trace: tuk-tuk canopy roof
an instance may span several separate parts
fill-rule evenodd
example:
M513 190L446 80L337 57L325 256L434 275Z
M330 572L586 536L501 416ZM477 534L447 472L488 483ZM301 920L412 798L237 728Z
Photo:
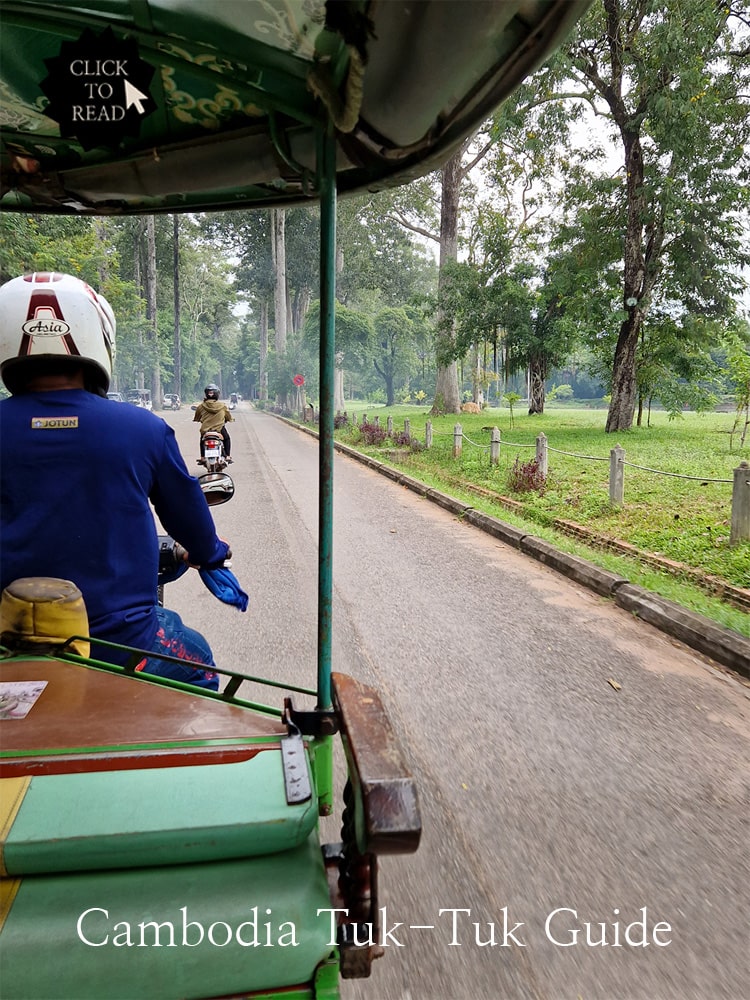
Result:
M345 192L404 182L437 167L562 39L590 0L248 0L94 0L90 2L3 0L0 16L1 209L107 214L290 205L318 195L317 138L332 121L337 140L337 188Z

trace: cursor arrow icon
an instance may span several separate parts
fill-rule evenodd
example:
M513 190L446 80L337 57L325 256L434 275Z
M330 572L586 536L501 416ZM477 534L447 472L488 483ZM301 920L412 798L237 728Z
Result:
M144 114L144 109L142 103L144 100L148 100L148 95L143 93L126 80L124 81L125 91L125 102L126 110L134 106L138 114Z

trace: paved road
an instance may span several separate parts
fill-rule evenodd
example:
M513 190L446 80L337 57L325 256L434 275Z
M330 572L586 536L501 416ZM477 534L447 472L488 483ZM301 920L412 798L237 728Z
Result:
M537 1000L742 1000L750 997L750 688L631 616L348 458L336 457L334 666L380 688L419 785L424 823L423 845L412 859L384 859L380 889L389 927L401 923L369 981L343 984L345 1000ZM267 415L243 408L233 429L236 499L214 512L219 530L235 547L234 569L252 596L245 616L217 604L192 573L169 589L166 600L210 636L219 662L313 686L315 673L316 442ZM189 409L164 416L176 427L185 455L194 463L197 435Z

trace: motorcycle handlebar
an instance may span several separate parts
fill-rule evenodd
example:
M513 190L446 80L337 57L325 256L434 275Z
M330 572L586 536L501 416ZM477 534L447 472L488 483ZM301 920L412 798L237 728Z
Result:
M186 549L169 536L158 535L159 547L158 580L160 585L175 579L181 570L186 569L185 557L187 553ZM223 563L224 568L230 568L232 551L228 548L227 557Z
M185 559L186 551L182 546L169 536L158 535L159 545L159 553L158 574L160 578L165 575L172 575L181 567Z

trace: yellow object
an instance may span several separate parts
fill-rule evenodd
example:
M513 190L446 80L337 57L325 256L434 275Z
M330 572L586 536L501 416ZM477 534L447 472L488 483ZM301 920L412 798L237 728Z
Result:
M31 783L31 776L0 778L0 876L7 876L4 860L4 847L16 816Z
M18 891L21 885L22 879L18 878L2 878L0 881L0 932L10 911Z
M29 577L16 580L3 590L0 602L0 642L11 647L23 647L25 651L38 647L40 653L51 651L53 647L63 645L73 635L88 635L89 630L87 613L81 592L72 581L42 577ZM78 641L71 644L70 649L82 656L90 656L90 644L86 641Z

